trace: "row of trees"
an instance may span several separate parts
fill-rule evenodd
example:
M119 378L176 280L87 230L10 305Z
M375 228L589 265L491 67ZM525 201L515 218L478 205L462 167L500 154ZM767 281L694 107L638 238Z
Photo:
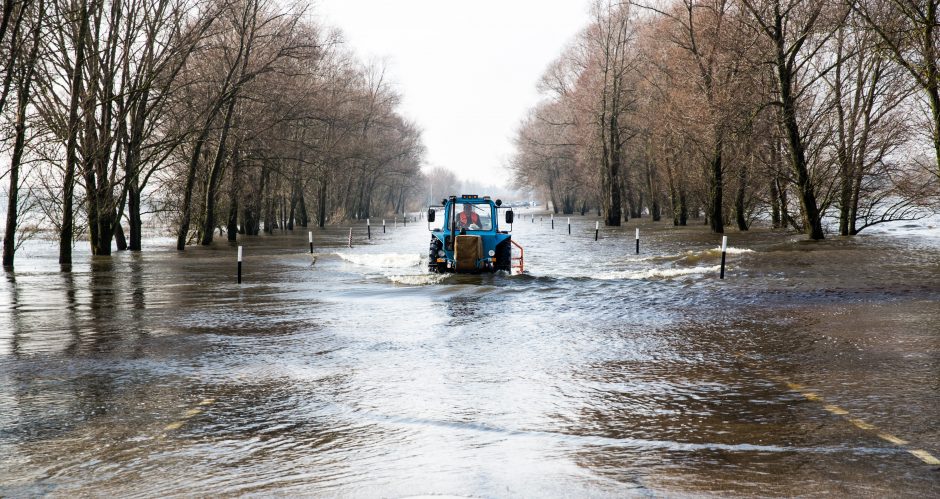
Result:
M592 21L545 73L539 85L544 98L522 122L516 138L517 151L511 163L518 185L542 191L557 209L567 213L596 207L610 226L648 212L657 221L665 210L678 226L703 213L713 232L733 223L743 231L759 216L767 216L775 227L795 227L814 239L823 239L826 216L838 218L839 234L852 235L877 222L921 217L921 208L936 202L940 180L940 61L940 0L677 0L662 2L598 0L592 5Z
M93 255L108 255L116 249L141 250L143 221L148 215L176 231L178 250L191 243L211 244L217 230L233 241L238 233L250 235L349 217L368 217L372 211L401 213L409 199L424 201L426 181L419 169L424 152L419 129L397 112L399 98L379 64L364 65L344 49L339 35L312 22L305 11L270 0L4 0L0 39L2 133L9 162L4 172L8 186L3 265L10 268L25 225L55 228L60 240L60 263L70 264L75 235L88 234Z

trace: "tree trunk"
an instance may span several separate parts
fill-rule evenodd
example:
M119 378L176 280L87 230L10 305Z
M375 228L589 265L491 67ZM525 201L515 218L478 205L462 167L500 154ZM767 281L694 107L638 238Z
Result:
M304 228L308 227L309 222L309 218L307 209L305 203L305 198L303 190L301 186L298 186L298 190L299 212L300 220L299 225Z
M68 136L66 146L66 165L63 182L63 217L60 231L59 254L59 263L63 265L69 265L72 261L74 195L75 175L78 158L77 152L79 127L79 112L80 102L83 92L83 69L85 65L85 39L88 35L89 27L87 0L81 0L81 5L79 13L79 28L78 37L75 45L75 60L72 77L70 84L70 96L68 126Z
M191 222L192 204L192 197L195 184L196 172L203 147L210 130L210 123L206 123L202 132L196 142L188 165L186 183L184 189L180 226L177 235L177 250L181 251L185 250L185 246L187 241Z
M720 234L724 232L724 221L722 212L723 196L723 181L722 177L723 173L723 139L719 133L715 141L712 158L710 166L709 189L709 212L707 217L710 222L712 232Z
M817 203L815 189L812 183L799 124L796 115L796 97L793 92L792 84L795 77L794 70L788 62L782 25L777 27L776 34L776 40L778 82L782 107L782 119L790 151L791 167L796 175L798 191L800 197L805 233L813 240L819 240L824 239L820 210ZM778 24L782 23L778 15Z
M608 164L607 179L606 205L607 210L605 224L609 226L621 226L622 209L621 192L622 187L620 175L621 159L621 149L619 133L619 126L616 113L612 113L609 123L608 143L610 154L610 160Z
M679 191L679 226L686 226L688 222L689 216L689 206L688 202L687 195L684 184L680 180Z
M321 229L325 227L327 196L327 173L324 172L320 180L318 195L317 217L318 217L317 223Z
M222 128L220 132L218 148L209 174L203 207L203 223L200 244L205 246L212 243L216 221L215 211L218 189L225 163L227 137L230 130L237 99L233 96L230 101L223 120Z
M266 164L263 168L261 178L261 188L259 191L261 195L260 205L261 209L261 217L263 217L264 233L273 234L274 227L273 204L272 196L265 187L270 183L270 173L269 168Z
M940 88L938 88L937 77L933 86L928 89L929 100L933 119L934 128L932 136L937 169L936 173L939 180L940 178Z
M735 202L735 208L736 222L739 230L746 231L749 229L746 213L747 171L746 165L742 164L739 169L738 187Z
M658 189L657 185L654 165L651 159L647 161L647 174L648 194L650 197L650 213L653 221L660 221L661 217L661 209L659 201Z
M789 226L793 226L792 219L789 213L789 206L787 190L787 183L781 178L779 177L774 180L777 186L777 191L779 196L780 204L781 228L785 229Z
M294 231L294 226L298 202L296 190L296 183L293 183L291 191L290 200L287 218L287 230Z
M2 267L12 269L14 265L14 257L16 246L15 242L18 220L19 172L25 147L26 123L26 115L29 97L29 88L32 69L32 64L27 70L26 82L20 83L17 99L17 112L14 125L15 131L14 145L9 172L10 181L8 195L8 202L5 231L3 242ZM13 72L13 67L8 69Z
M852 191L850 195L850 205L848 221L848 235L858 235L857 225L856 225L858 217L858 207L861 188L862 176L857 174L853 180Z
M231 183L229 191L230 196L229 203L229 211L227 219L227 240L231 242L237 241L237 233L239 232L238 221L238 173L237 152L233 150L233 165L231 177Z
M780 201L779 193L777 188L776 181L771 180L770 184L771 206L771 214L772 228L776 229L781 226Z
M122 225L120 222L114 223L114 240L118 251L125 251L128 249L128 245Z
M129 186L128 191L128 215L130 239L128 247L130 251L142 251L142 230L141 207L141 194L134 178Z
M17 109L14 127L15 131L14 143L9 172L10 182L5 232L3 243L2 267L13 269L16 246L15 239L18 225L19 177L19 172L25 147L26 129L26 116L30 99L32 79L34 75L40 41L45 10L44 0L39 0L37 8L35 23L32 32L33 39L29 54L24 66L25 72L18 86ZM25 15L26 4L21 7L20 19ZM11 66L6 69L11 72L16 69ZM10 14L5 11L5 16ZM14 32L13 36L19 36Z

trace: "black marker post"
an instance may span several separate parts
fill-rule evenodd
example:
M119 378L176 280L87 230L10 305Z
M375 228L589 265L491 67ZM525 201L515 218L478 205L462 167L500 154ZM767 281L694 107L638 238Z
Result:
M238 246L237 255L237 283L241 285L242 279L242 270L243 250L243 246Z
M720 279L724 279L725 271L726 258L727 240L727 236L722 236L721 256Z

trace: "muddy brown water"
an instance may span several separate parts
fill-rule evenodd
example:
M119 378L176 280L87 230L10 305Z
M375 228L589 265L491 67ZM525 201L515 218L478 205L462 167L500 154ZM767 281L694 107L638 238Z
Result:
M940 230L921 222L855 238L809 243L796 235L762 229L730 234L727 279L718 280L719 239L700 225L681 228L646 221L606 230L593 242L594 217L574 217L571 237L561 217L551 231L548 217L517 220L512 235L526 248L527 275L433 277L424 272L428 233L423 223L374 228L371 242L358 224L353 249L345 248L348 226L315 231L316 263L308 252L306 229L245 240L244 284L235 284L235 247L223 242L178 253L169 239L151 238L146 252L95 259L80 252L71 272L59 272L54 243L30 241L18 255L17 270L0 279L0 496L304 495L390 497L430 494L494 497L665 495L670 496L940 496L940 471L910 451L940 454ZM635 226L641 229L641 255L634 255Z

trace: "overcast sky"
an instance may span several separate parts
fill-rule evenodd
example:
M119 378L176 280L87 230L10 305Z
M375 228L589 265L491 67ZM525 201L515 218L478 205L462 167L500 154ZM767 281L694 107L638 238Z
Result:
M588 0L479 0L468 2L449 0L314 0L317 17L327 24L342 29L348 44L365 60L382 59L387 61L391 76L403 96L402 112L422 128L428 166L442 166L453 171L462 179L482 180L497 185L508 184L510 176L504 167L513 150L512 137L519 121L538 98L536 83L546 67L587 22Z

